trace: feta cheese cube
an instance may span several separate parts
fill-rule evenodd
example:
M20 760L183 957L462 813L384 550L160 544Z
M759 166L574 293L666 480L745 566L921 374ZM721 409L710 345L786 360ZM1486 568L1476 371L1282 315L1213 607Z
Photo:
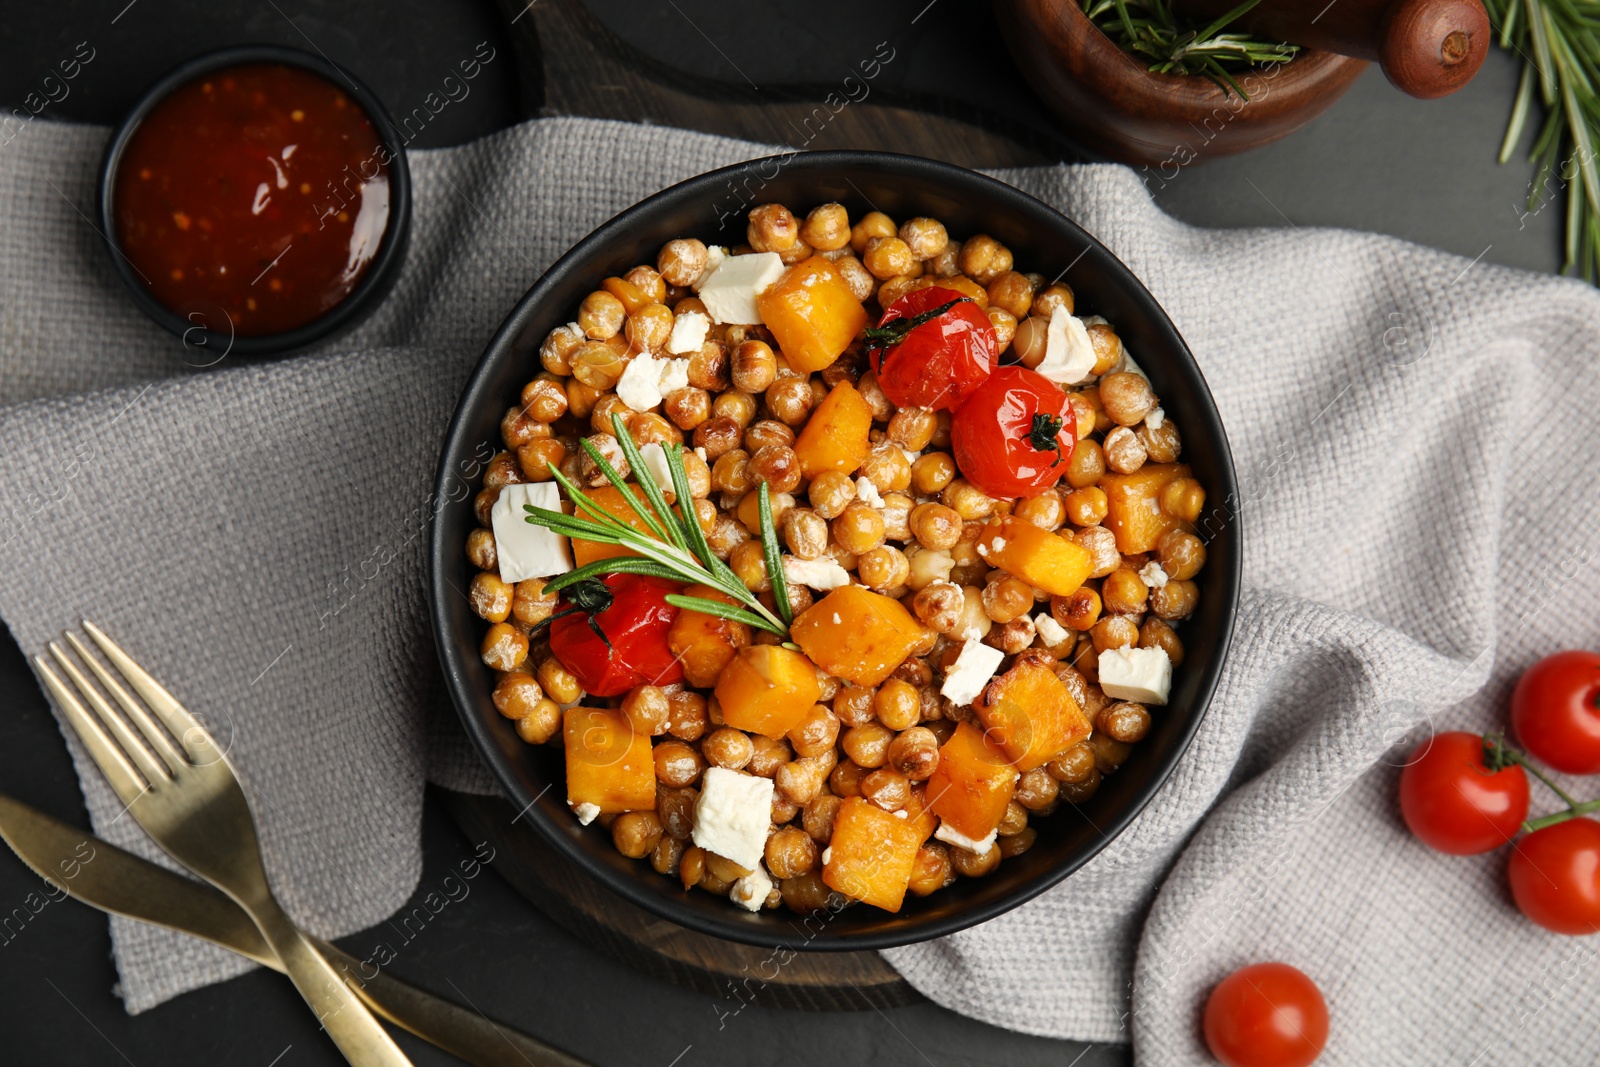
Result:
M692 836L695 845L722 856L750 872L760 867L770 820L774 786L771 780L718 767L710 767L704 774L701 793L696 803L696 818Z
M1165 650L1158 647L1150 648L1126 647L1106 650L1100 653L1098 662L1100 686L1107 696L1120 700L1132 701L1150 705L1166 705L1170 691L1172 666Z
M1137 573L1150 589L1161 589L1168 583L1169 578L1163 567L1159 562L1153 560L1148 563Z
M849 573L831 557L824 556L816 560L804 560L791 556L783 556L783 565L786 578L791 584L802 585L821 591L828 591L850 584Z
M1037 633L1047 644L1052 646L1062 643L1070 636L1068 631L1057 622L1049 612L1043 612L1035 617L1034 621Z
M971 705L993 676L1004 657L1003 650L983 644L981 640L969 637L964 642L956 660L947 673L940 693L958 706Z
M729 893L729 899L748 911L757 912L761 910L773 886L773 882L763 867L759 863L750 874L741 877L735 881Z
M885 501L870 478L862 477L857 480L856 487L856 495L859 500L875 508L885 508Z
M663 399L660 384L667 360L655 358L646 352L640 352L628 363L616 385L615 394L634 412L646 412L658 407Z
M775 251L727 257L700 286L699 295L712 319L719 324L761 324L758 297L782 276L784 269L780 256Z
M501 580L512 584L526 579L561 574L574 569L567 538L541 526L526 522L525 504L556 511L561 511L560 488L553 482L519 483L505 486L490 511Z
M704 343L711 324L708 315L695 311L688 311L676 316L666 347L670 354L691 354L699 352Z
M691 283L691 287L697 294L727 257L726 251L722 246L708 246L706 264L699 276Z
M1164 410L1158 405L1148 413L1144 421L1147 428L1153 431L1160 430L1165 421L1165 417Z
M1052 315L1047 329L1045 358L1035 369L1039 373L1057 384L1076 384L1089 376L1096 362L1095 352L1084 323L1062 307L1058 307Z
M688 358L666 360L658 384L658 390L664 398L675 392L688 386L688 373L690 362Z
M935 838L951 845L979 855L986 853L997 839L997 830L991 831L989 835L980 840L971 839L942 820L934 834Z
M569 804L581 825L587 826L601 813L598 806L589 802L585 802L574 805Z
M656 485L661 488L670 500L675 491L663 446L657 443L649 443L640 448L640 454L645 466Z

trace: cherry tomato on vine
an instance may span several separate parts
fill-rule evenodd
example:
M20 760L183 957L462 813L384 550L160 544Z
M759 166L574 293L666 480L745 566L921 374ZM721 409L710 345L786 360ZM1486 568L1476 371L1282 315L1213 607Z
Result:
M1421 742L1402 771L1399 788L1402 816L1413 834L1425 844L1441 852L1458 855L1481 853L1509 843L1529 813L1529 783L1522 767L1513 765L1492 772L1485 761L1483 737L1465 732L1447 732Z
M1036 372L1019 366L997 367L956 412L951 427L952 451L964 478L992 497L1033 497L1054 485L1065 472L1075 444L1076 422L1067 396L1057 385Z
M1522 838L1511 856L1508 874L1513 897L1520 911L1533 922L1556 933L1582 936L1600 931L1600 822L1579 816L1538 830Z
M1212 1055L1229 1067L1306 1067L1318 1058L1326 1043L1329 1022L1325 1002L1316 984L1300 970L1284 963L1266 962L1246 966L1226 977L1212 992L1204 1009L1204 1034Z
M1530 667L1518 681L1511 700L1511 721L1516 738L1530 753L1560 772L1572 774L1600 774L1600 653L1570 650L1553 654Z
M897 406L955 410L988 377L997 360L997 338L989 318L970 297L953 290L934 286L912 291L889 306L876 327L865 332L871 363L885 396Z
M640 684L664 685L684 680L683 667L668 645L667 634L680 609L665 602L665 595L681 591L681 584L662 578L628 574L611 574L602 579L584 579L562 590L560 605L550 622L550 643L553 654L571 671L587 694L615 697Z

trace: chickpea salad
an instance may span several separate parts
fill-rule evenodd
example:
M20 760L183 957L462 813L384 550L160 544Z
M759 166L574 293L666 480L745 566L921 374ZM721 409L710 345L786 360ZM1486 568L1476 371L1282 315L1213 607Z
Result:
M958 240L935 218L852 217L836 202L799 214L775 202L750 211L745 245L729 248L680 237L622 276L605 278L541 344L527 384L500 422L505 448L488 463L465 550L477 572L468 599L485 623L481 658L498 675L492 701L527 743L563 746L569 809L658 873L748 908L811 912L861 902L892 912L961 878L981 878L1035 843L1034 820L1088 799L1152 728L1185 655L1179 627L1195 610L1206 549L1194 530L1206 493L1182 461L1182 437L1109 321L1079 312L1071 287L1015 268L1010 250L983 233Z

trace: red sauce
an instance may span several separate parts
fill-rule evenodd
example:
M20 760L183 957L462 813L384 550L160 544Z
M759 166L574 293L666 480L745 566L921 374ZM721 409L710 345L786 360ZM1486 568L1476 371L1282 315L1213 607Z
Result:
M388 151L367 113L341 88L316 74L290 65L250 64L214 71L174 90L144 118L126 145L114 183L114 213L119 245L160 303L183 316L198 311L212 330L227 330L213 319L218 306L228 314L233 332L241 336L276 334L312 322L346 298L364 276L381 243L389 217Z

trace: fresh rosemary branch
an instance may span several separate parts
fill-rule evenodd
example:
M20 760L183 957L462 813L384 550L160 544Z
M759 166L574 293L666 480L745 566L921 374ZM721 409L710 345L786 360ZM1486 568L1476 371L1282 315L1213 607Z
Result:
M1265 40L1246 33L1223 33L1226 27L1261 1L1246 0L1208 25L1197 26L1179 20L1172 11L1168 0L1080 0L1084 13L1108 37L1127 52L1150 61L1148 68L1153 73L1204 75L1225 91L1249 99L1230 72L1273 62L1286 62L1299 53L1299 46Z
M1553 183L1579 186L1568 193L1563 273L1576 266L1590 284L1600 279L1600 174L1596 170L1593 124L1600 120L1600 5L1591 0L1484 0L1491 19L1498 27L1500 47L1516 51L1524 60L1522 76L1499 155L1501 164L1511 159L1526 129L1536 91L1546 113L1529 156L1535 167L1526 207L1530 213L1540 208Z
M767 486L760 485L758 499L763 549L778 611L772 613L711 550L696 517L680 444L663 446L678 505L677 513L668 505L621 418L613 414L612 423L619 444L645 498L643 503L605 456L588 439L581 442L586 453L654 536L650 537L605 511L553 465L546 465L581 514L573 515L525 504L526 521L563 535L628 548L644 557L623 556L598 560L556 577L545 586L545 592L557 592L583 581L613 574L638 574L709 586L737 601L738 605L681 594L667 594L666 601L678 607L736 621L773 633L787 642L792 614Z

